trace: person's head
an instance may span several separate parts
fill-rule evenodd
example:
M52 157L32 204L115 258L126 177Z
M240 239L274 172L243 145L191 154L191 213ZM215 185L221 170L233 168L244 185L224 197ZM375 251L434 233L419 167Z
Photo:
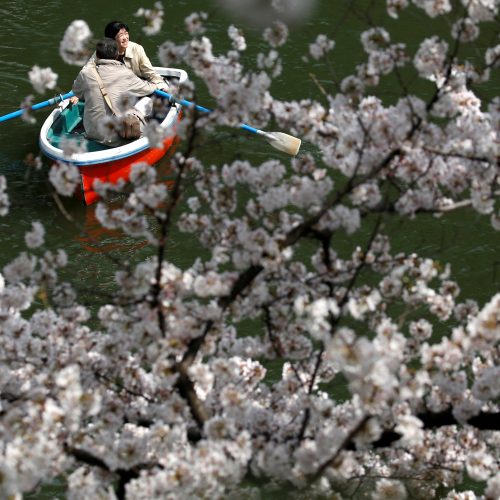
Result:
M118 46L117 41L111 38L106 37L99 40L96 45L96 57L99 59L107 59L116 60L118 56Z
M129 38L129 30L128 25L122 22L118 21L112 21L105 26L104 35L109 38L115 39L117 41L120 54L123 54L128 46Z

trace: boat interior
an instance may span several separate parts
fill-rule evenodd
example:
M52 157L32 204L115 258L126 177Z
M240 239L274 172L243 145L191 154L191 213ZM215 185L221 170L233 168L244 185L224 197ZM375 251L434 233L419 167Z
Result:
M53 147L60 148L61 141L65 138L75 140L78 144L85 142L87 152L103 151L111 148L107 146L86 138L83 125L84 103L79 101L76 105L68 104L54 121L47 133L47 139ZM176 73L162 76L172 86L177 86L182 79ZM166 104L162 110L162 115L167 113L172 104L164 100ZM154 117L149 119L158 119L162 117Z
M92 140L86 138L83 125L84 103L80 102L75 105L68 105L54 121L47 133L47 139L52 146L59 148L61 142L64 138L74 140L78 143L86 141L86 150L89 152L100 151L109 149L109 147Z
M77 141L78 143L86 141L86 145L87 151L99 151L108 149L108 147L95 141L89 140L85 137L85 131L83 127L83 123L84 103L80 102L75 105L69 105L63 109L59 116L55 119L47 134L47 138L52 146L59 148L60 144L63 139L71 139Z

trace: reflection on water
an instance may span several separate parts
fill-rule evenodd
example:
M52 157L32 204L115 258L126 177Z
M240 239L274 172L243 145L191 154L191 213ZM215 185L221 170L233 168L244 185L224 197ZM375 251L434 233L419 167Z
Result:
M96 216L96 203L84 208L84 218L82 230L75 238L83 250L94 253L116 252L120 254L131 254L146 246L148 242L144 239L139 239L133 238L125 234L120 229L109 229L102 226L99 222ZM169 190L173 187L174 180L171 177L169 154L161 160L154 168L156 169L158 182L166 185ZM117 195L114 200L106 202L110 211L121 208L125 200L125 196ZM154 224L155 220L150 220L150 224Z
M114 251L118 252L123 251L127 253L143 248L147 244L147 240L135 240L125 236L122 231L118 230L104 228L99 222L95 214L95 204L86 208L83 230L81 234L76 235L76 241L80 244L82 249L89 252L98 253L102 253ZM110 204L110 208L118 203L115 202Z

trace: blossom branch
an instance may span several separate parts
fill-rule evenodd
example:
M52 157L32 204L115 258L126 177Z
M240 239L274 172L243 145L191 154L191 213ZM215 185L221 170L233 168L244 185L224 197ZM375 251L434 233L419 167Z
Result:
M162 468L161 464L153 462L143 463L137 464L129 469L124 469L120 468L112 470L106 463L105 461L89 452L85 450L71 446L65 443L64 448L65 452L79 462L80 462L93 467L97 467L103 470L118 475L118 482L115 486L115 490L118 500L126 500L126 486L130 481L138 478L143 471L159 468L160 470Z

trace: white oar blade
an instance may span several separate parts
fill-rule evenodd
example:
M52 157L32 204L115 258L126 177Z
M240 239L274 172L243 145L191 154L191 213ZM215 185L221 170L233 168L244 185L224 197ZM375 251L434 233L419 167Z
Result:
M294 156L298 153L301 144L301 140L293 136L284 133L278 132L266 132L265 136L269 143L275 148L290 155Z

